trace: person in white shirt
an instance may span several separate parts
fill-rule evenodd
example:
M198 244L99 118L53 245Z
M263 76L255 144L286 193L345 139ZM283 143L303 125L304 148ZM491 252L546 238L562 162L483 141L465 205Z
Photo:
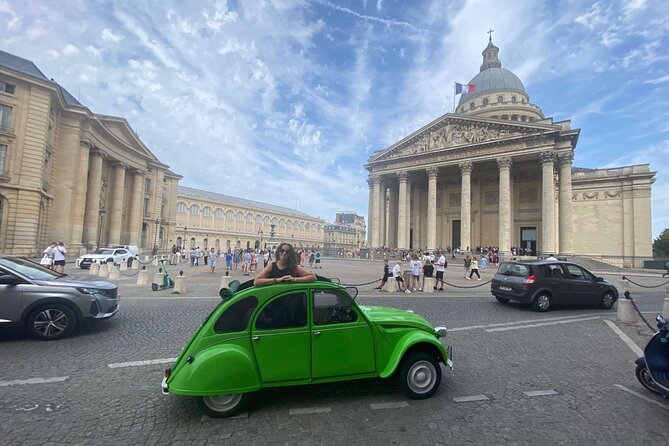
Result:
M402 290L402 286L404 283L404 281L401 274L401 260L397 260L396 264L393 268L392 272L397 284L398 288L400 291L404 291L406 293L410 293L412 292L405 287L407 286L404 286L404 290Z
M412 279L412 288L414 291L417 289L422 292L422 288L420 285L420 274L422 263L419 259L417 254L414 254L412 260L409 265L411 271Z
M558 260L555 256L554 258L554 254L550 254L545 260L550 261L556 261Z
M470 273L468 277L466 278L470 281L474 273L476 274L478 278L476 279L480 281L481 279L479 272L477 258L475 255L471 260L470 267Z
M65 259L65 255L67 252L64 246L64 242L60 242L59 244L52 249L52 252L54 257L54 261L53 270L57 272L59 268L61 273L64 273Z
M443 251L439 250L438 253L439 257L435 266L435 270L436 284L434 288L435 290L444 291L443 286L444 285L443 278L447 262L445 257ZM441 286L438 285L441 283Z

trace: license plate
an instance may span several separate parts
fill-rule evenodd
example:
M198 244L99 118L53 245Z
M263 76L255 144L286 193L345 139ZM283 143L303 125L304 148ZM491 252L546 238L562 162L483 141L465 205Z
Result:
M500 286L499 289L503 291L512 291L512 288L504 286Z

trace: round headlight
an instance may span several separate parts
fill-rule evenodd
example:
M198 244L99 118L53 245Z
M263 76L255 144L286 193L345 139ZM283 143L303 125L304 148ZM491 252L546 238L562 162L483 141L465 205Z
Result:
M435 327L435 333L438 335L436 336L442 337L446 336L447 332L447 328L446 327L442 325L442 326Z

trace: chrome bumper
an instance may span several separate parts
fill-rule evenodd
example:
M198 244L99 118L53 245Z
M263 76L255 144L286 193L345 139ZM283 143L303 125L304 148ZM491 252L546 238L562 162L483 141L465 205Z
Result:
M169 395L169 392L167 384L167 378L165 377L163 377L161 384L161 388L163 396L164 395Z

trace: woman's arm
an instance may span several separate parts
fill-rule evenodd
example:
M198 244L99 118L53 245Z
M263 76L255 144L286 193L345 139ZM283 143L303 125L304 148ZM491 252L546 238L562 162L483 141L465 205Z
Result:
M254 286L263 286L270 285L277 282L277 279L270 278L268 277L272 269L272 263L268 263L268 265L259 273L258 273L254 279Z
M312 282L316 281L316 274L302 267L298 266L297 266L296 275L294 278L294 282Z

